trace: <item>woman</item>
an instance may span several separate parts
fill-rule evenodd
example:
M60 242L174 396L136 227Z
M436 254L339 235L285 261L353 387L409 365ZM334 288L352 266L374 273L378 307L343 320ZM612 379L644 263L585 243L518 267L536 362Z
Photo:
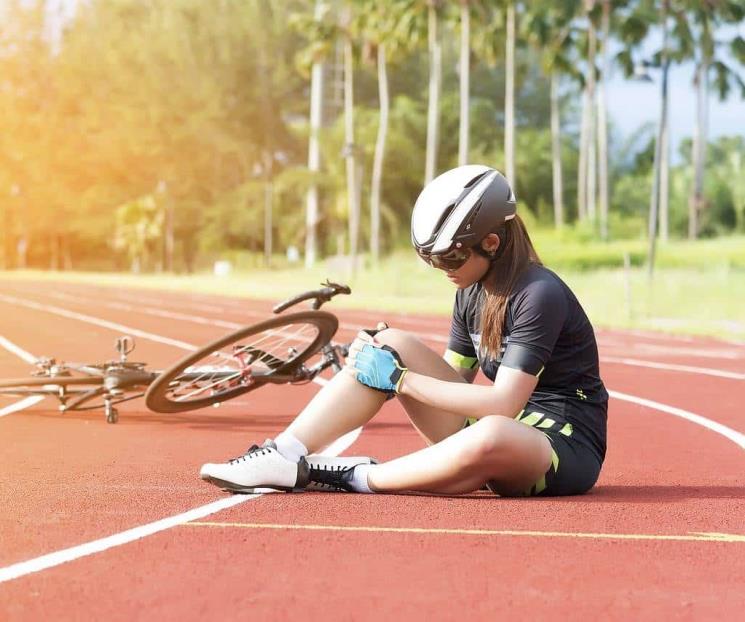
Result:
M448 347L443 359L413 335L394 328L361 332L352 345L345 369L320 391L288 428L276 438L225 464L206 464L201 471L202 478L233 492L252 492L256 488L268 487L282 490L323 488L359 492L416 491L445 494L467 493L485 487L499 495L562 495L586 493L596 482L605 455L607 394L599 375L597 346L590 322L570 289L552 272L543 267L516 210L516 199L504 176L487 166L467 165L445 172L423 188L412 214L412 241L420 258L444 273L457 288ZM345 433L367 423L390 396L396 396L429 446L381 465L369 458L326 458L310 455ZM488 386L472 384L479 366L493 384Z

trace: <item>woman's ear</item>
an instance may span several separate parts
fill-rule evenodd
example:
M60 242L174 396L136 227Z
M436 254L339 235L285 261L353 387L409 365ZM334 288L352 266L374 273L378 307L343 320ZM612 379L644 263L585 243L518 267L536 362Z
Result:
M501 242L499 236L495 233L489 233L481 242L481 246L485 253L491 256L493 256L497 251Z

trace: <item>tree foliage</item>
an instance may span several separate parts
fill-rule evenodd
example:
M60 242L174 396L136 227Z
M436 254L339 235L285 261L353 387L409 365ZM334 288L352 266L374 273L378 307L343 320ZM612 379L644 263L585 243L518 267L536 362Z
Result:
M304 245L304 194L313 182L321 189L321 250L332 254L347 226L343 124L334 95L339 80L338 21L330 1L325 19L314 21L314 0L220 0L93 0L79 3L72 19L51 18L42 0L6 0L0 11L0 259L3 265L22 263L18 248L26 248L28 263L41 266L118 267L138 262L143 270L162 265L169 228L175 240L176 268L188 271L225 251L236 248L259 252L263 248L265 198L271 185L275 249ZM377 3L354 1L356 20L349 31L355 39L355 131L363 168L363 197L369 196L373 149L379 121L374 49L384 41L390 53L391 106L381 196L383 248L390 250L407 239L409 214L423 179L427 120L427 9L431 0L382 0ZM540 223L552 223L548 77L553 70L570 77L564 83L562 156L567 197L571 196L577 168L578 100L585 35L575 15L581 13L572 2L518 2L517 153L518 198ZM472 0L471 156L498 167L504 166L504 1ZM721 42L700 28L743 19L741 2L705 2L718 10L710 15L696 2L675 0L675 58L682 60L712 49L711 81L720 96L745 95L745 86L734 65L745 62L745 41L738 35ZM738 187L743 158L742 140L719 141L710 145L706 191L708 208L703 228L709 234L745 227L745 190ZM437 2L444 31L439 171L456 165L458 114L458 3ZM641 216L650 178L647 134L612 153L612 210L632 218ZM652 0L614 1L613 34L624 45L616 60L631 73L643 41L656 27ZM307 169L308 68L314 60L324 60L326 88L321 173L313 176ZM684 231L686 193L690 188L690 159L673 170L674 230ZM362 246L366 248L369 219L363 214ZM727 49L729 61L712 52ZM577 207L568 205L570 220Z

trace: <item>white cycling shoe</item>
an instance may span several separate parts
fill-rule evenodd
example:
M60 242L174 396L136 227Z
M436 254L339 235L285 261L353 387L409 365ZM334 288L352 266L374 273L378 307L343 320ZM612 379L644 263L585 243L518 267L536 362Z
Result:
M273 440L267 440L262 446L254 445L242 456L219 464L208 463L203 465L200 471L201 478L227 491L237 493L253 493L266 488L283 491L291 491L305 488L309 480L309 469L307 461L303 457L296 463L288 460L278 452Z
M200 471L201 478L227 491L237 493L248 493L261 492L267 489L283 491L293 491L304 490L322 491L338 490L338 487L319 481L310 481L311 471L320 475L319 479L326 480L326 474L346 472L361 464L373 464L378 462L374 459L367 457L338 457L315 455L300 458L299 462L295 463L287 459L279 453L274 442L269 439L261 446L253 445L244 455L224 463L208 463L203 465Z

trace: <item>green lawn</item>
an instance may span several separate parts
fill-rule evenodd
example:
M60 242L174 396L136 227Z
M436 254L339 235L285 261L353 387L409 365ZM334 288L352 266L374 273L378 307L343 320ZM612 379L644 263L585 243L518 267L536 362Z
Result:
M623 251L633 252L635 245L641 249L643 242L609 244L562 245L553 240L544 241L539 234L535 242L546 264L553 269L572 287L595 325L602 327L631 327L681 333L714 335L728 339L745 340L745 242L744 238L667 245L660 248L660 265L651 283L643 266L633 266L627 274L621 266L578 270L578 258L603 252L602 265L608 262L607 256L620 255L615 264L623 265ZM31 279L80 282L103 285L137 287L241 296L278 301L306 289L314 288L327 277L348 283L354 291L353 296L337 298L333 305L337 307L448 314L452 303L453 287L439 272L428 268L410 252L398 252L376 267L363 269L352 276L342 263L329 259L311 270L286 266L270 270L264 269L240 270L222 278L205 273L191 275L147 275L26 271L0 273L3 279Z

